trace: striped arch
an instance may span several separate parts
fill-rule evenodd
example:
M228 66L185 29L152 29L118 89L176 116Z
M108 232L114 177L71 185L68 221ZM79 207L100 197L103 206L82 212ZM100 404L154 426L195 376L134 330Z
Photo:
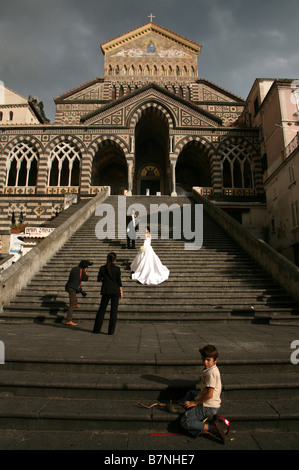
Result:
M50 141L45 148L45 153L48 157L49 156L51 152L58 144L63 142L66 143L72 144L76 146L82 155L86 152L86 148L82 140L77 137L72 135L65 134L63 135L57 136Z
M99 145L104 144L107 140L107 142L116 144L124 153L125 157L130 153L129 143L127 143L122 139L115 135L111 135L107 134L107 135L98 136L92 141L88 147L88 151L89 155L93 158L97 152L99 148Z
M89 169L89 183L92 188L95 188L101 186L109 186L112 194L122 195L128 187L128 159L129 151L128 144L118 136L112 135L102 135L93 140L89 147L88 155L90 160Z
M245 138L241 137L227 137L222 140L217 149L218 154L221 154L228 146L233 145L240 148L240 150L243 150L250 153L252 156L253 160L256 160L259 156L259 150L249 141Z
M131 128L135 128L136 125L146 110L150 109L154 111L158 115L167 121L169 130L174 128L175 122L175 118L171 115L170 111L167 110L165 106L164 106L159 103L153 101L149 101L141 105L139 105L131 111L132 112L128 115L126 125Z
M15 137L4 146L1 160L0 171L0 185L1 187L5 186L7 174L7 167L6 167L8 156L9 158L10 153L13 149L15 147L19 144L23 143L28 145L28 146L32 147L36 150L39 161L38 162L38 168L40 165L40 159L42 155L44 150L43 146L39 140L33 136L27 135L20 135Z
M206 139L200 136L189 135L191 136L186 136L184 137L176 143L173 149L173 153L177 158L187 144L193 142L198 142L201 148L205 150L210 160L215 153L215 149L213 145Z
M199 186L207 188L214 187L214 160L215 150L213 145L208 140L200 136L191 135L183 137L173 148L173 154L176 158L176 183L185 190L191 190L193 186Z
M21 143L25 143L36 148L36 149L39 154L43 154L44 150L44 148L42 144L38 139L33 136L27 135L19 135L14 138L4 147L3 152L3 156L8 156L11 151L17 144Z
M80 180L82 175L83 163L83 156L86 152L86 148L81 139L75 136L67 134L63 134L53 138L50 142L48 142L45 148L44 156L42 160L40 165L39 176L39 188L45 188L49 185L59 187L57 182L50 184L50 182L52 175L52 168L53 163L52 152L54 152L56 148L60 144L64 144L68 145L76 150L78 154L79 163L75 163L80 167L73 172L73 169L70 170L70 174L78 174L76 184L70 183L76 186L80 186ZM64 186L68 186L68 184L63 183L60 185Z
M241 162L247 160L252 162L253 168L252 170L253 186L258 193L263 193L263 174L261 164L259 151L250 141L245 138L239 137L227 137L219 145L217 150L219 162L221 165L223 160L228 158L233 161L237 159ZM223 171L222 180L224 177L224 169Z

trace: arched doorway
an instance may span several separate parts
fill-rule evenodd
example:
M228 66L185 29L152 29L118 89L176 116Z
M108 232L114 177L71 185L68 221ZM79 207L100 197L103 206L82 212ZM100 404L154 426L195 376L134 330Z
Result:
M143 113L135 129L135 164L134 187L133 191L137 194L146 194L146 190L149 189L151 195L158 193L165 194L169 193L168 169L169 151L169 137L168 122L162 113L155 108L148 107Z
M195 141L191 141L185 145L178 158L176 165L176 179L177 191L183 190L188 192L192 191L192 186L208 187L212 187L210 160L203 145L199 142Z
M94 157L93 161L91 183L92 186L111 186L111 194L118 195L122 195L127 188L128 172L126 159L122 150L117 144L109 140L106 140L100 144L99 148Z
M161 192L161 176L162 172L160 168L158 167L156 163L151 163L151 162L143 167L141 167L137 179L140 180L140 194L146 194L149 192L150 195L154 195L158 192Z

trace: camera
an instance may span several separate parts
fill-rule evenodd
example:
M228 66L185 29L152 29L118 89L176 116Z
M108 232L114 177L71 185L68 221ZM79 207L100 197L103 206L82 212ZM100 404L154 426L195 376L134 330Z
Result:
M79 263L79 267L84 269L89 267L92 266L93 266L93 262L92 262L88 260L81 260L80 265Z
M78 293L79 293L84 297L88 296L87 295L87 293L86 292L82 290L82 289L81 287L78 291Z
M93 262L92 262L88 260L81 260L81 262L79 264L79 268L86 269L91 266L93 266ZM84 297L88 296L87 295L87 293L80 288L79 287L78 293L79 293Z

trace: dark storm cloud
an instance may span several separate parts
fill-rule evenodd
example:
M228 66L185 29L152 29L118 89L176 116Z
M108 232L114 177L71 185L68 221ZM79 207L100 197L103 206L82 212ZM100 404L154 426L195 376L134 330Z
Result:
M155 14L154 22L203 45L203 49L198 61L199 77L207 79L246 99L255 77L288 78L298 78L298 23L299 9L297 0L276 1L271 0L152 0L149 4L135 0L29 0L0 0L0 78L6 86L25 96L36 95L44 102L47 115L53 122L54 116L53 98L96 77L102 76L104 61L100 48L100 44L149 22L149 13Z

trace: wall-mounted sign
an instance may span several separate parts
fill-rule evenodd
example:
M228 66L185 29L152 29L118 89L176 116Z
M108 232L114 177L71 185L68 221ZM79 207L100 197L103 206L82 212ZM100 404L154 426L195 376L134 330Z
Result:
M44 238L54 231L54 228L42 227L26 227L25 230L25 238Z

